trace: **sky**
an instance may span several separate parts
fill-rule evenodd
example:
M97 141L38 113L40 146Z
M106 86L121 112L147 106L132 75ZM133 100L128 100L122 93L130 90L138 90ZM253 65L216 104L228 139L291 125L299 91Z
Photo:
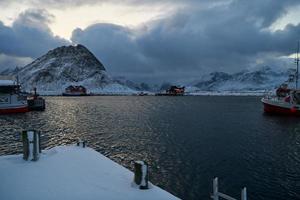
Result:
M300 38L300 0L162 0L11 0L0 0L0 70L17 66L22 67L54 48L64 45L71 45L82 44L92 51L103 64L108 72L114 76L122 76L134 81L155 83L168 81L175 82L195 80L210 72L219 71L231 73L246 70L256 69L267 65L274 68L289 68L294 67L292 58L295 51L297 42Z

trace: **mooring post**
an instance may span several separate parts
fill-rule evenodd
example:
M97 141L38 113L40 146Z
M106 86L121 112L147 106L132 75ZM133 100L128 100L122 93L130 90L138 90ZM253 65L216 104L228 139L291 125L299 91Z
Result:
M241 200L247 200L247 190L245 186L242 190L241 195Z
M39 158L39 154L41 153L40 136L40 132L33 130L30 130L26 131L22 131L23 152L23 159L26 160L37 161Z
M213 180L213 200L219 200L218 187L218 179L216 176Z
M86 146L86 142L81 140L82 139L78 139L77 146L85 148Z
M140 189L149 189L148 182L149 180L148 165L146 162L142 161L135 161L134 164L134 181L136 185L138 185Z

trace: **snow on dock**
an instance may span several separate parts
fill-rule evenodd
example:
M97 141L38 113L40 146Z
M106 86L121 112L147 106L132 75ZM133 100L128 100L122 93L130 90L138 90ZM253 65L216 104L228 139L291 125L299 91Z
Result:
M155 199L166 200L178 198L167 192L153 185L147 190L142 190L132 186L134 174L130 171L90 148L83 148L75 146L60 146L48 150L44 150L37 162L27 161L23 160L21 155L0 156L0 199L7 200L60 200L101 200L149 200Z

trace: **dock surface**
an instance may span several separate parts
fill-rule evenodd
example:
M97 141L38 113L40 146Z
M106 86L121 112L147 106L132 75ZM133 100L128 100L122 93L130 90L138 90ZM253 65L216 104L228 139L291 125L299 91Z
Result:
M23 160L21 155L0 156L0 199L7 200L60 200L97 200L101 199L114 200L147 200L158 199L163 200L178 199L178 198L156 186L151 184L151 189L145 190L141 190L132 186L133 178L133 173L127 169L114 162L101 154L90 148L83 148L75 146L60 146L48 150L44 150L37 162Z

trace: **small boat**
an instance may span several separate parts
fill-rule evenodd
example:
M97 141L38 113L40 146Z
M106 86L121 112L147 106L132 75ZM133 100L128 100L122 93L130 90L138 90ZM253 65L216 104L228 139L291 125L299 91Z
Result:
M39 93L38 95L35 87L33 90L33 93L27 97L28 107L30 111L44 111L45 109L45 99L39 96Z
M158 93L154 95L156 96L183 96L185 91L185 87L172 86L163 93Z
M29 112L26 96L21 93L20 86L17 81L14 80L13 77L6 77L2 76L4 77L0 77L0 114L22 113Z
M298 90L298 82L299 60L299 41L298 43L298 47L296 56L295 61L297 68L296 67L296 72L292 79L295 80L295 87L294 89L290 89L286 83L282 84L276 91L276 96L270 96L268 95L262 98L261 101L263 103L264 107L264 112L267 113L278 114L291 115L295 115L300 116L300 90Z

